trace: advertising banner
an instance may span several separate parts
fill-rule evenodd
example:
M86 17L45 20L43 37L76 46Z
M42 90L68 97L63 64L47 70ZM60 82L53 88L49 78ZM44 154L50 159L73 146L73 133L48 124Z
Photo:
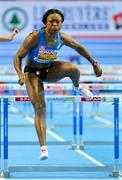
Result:
M36 30L40 29L43 25L42 21L41 20L43 15L46 11L47 10L51 8L56 8L62 11L63 15L64 13L65 20L62 26L62 31L68 33L69 35L89 37L90 36L107 36L107 37L111 36L122 37L122 2L118 1L114 1L110 3L110 1L106 2L98 1L78 1L77 3L74 1L52 2L25 2L27 1L22 2L2 1L0 4L1 9L0 14L0 19L1 17L0 24L0 34L5 34L9 33L9 31L15 27L19 27L21 31L19 37L21 38L26 36L34 30Z

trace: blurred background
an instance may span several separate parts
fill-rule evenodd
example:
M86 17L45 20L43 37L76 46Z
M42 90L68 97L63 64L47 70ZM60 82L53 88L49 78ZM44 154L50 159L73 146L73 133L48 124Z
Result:
M50 1L23 1L5 1L0 1L0 35L7 35L16 27L20 28L20 32L17 36L14 41L8 43L0 42L0 61L1 69L0 74L3 74L0 77L0 83L8 82L12 82L16 81L16 74L13 68L13 60L16 53L19 47L24 40L27 35L33 31L40 29L43 25L41 20L44 13L47 9L52 8L56 8L62 11L64 15L65 19L64 23L62 27L62 32L67 33L82 44L90 53L98 63L102 66L103 70L103 82L121 83L122 55L122 15L121 6L122 2L115 0L103 0L99 1L93 0L86 0L82 1L78 0L74 1L64 1L60 0ZM99 81L94 75L91 65L87 61L87 60L80 56L73 50L67 47L63 47L59 53L60 59L75 63L81 68L81 82Z

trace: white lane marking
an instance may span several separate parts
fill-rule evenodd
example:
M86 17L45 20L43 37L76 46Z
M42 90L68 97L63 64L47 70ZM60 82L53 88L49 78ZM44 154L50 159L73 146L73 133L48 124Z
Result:
M111 121L104 118L100 117L96 115L95 117L94 115L94 119L97 121L109 126L110 127L112 127L113 129L114 125ZM121 131L122 127L122 123L119 124L119 128Z
M48 129L47 128L47 133L59 141L64 142L65 140L61 137L55 133ZM34 122L33 118L32 118L28 116L26 116L26 120L33 124L34 124Z
M99 166L103 166L105 165L95 159L84 152L80 150L76 149L75 151L86 158L94 163ZM46 131L56 139L62 142L65 142L65 139L64 139L55 133L49 130Z
M31 117L27 115L26 117L25 115L25 119L32 124L34 124L34 119Z
M17 113L19 113L19 109L12 105L10 107L10 112Z
M90 156L84 152L80 150L76 149L75 151L86 158L94 163L99 166L104 166L104 164L103 164ZM48 133L56 139L62 142L65 142L65 139L64 139L55 133L49 130L47 130Z
M4 175L2 171L0 174L0 180L4 180L7 179L1 176L5 176Z
M80 150L78 150L76 149L75 151L86 158L94 163L98 166L103 166L105 165L95 159L84 152ZM64 139L60 136L50 130L47 130L47 133L56 139L61 142L65 142L65 139ZM34 124L34 122L33 118L32 118L28 116L26 116L26 120L33 124Z
M96 116L95 115L95 119L98 121L110 126L111 127L113 127L112 123L110 121L100 117ZM28 116L26 116L26 119L33 124L34 124L34 122L33 118L32 118ZM120 123L119 128L121 131L122 127L122 124ZM51 134L51 132L53 137L53 132L51 131L47 132ZM60 136L59 139L61 138ZM65 140L64 139L64 141L65 141Z
M89 160L95 163L96 165L104 167L102 166L106 166L105 165L93 158L84 152L80 150L74 150L85 157Z
M47 128L47 133L56 139L61 142L65 142L65 139L64 139L55 133L48 129Z
M107 125L110 125L111 127L112 124L113 123L108 120L104 118L97 116L93 117L98 121Z

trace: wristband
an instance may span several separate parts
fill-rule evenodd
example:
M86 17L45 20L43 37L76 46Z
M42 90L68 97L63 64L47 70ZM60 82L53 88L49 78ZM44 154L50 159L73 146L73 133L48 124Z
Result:
M95 61L91 64L95 67L98 65L96 61Z
M19 29L17 28L15 28L12 33L13 37L14 36L19 33Z
M15 33L18 34L19 33L19 29L15 29Z

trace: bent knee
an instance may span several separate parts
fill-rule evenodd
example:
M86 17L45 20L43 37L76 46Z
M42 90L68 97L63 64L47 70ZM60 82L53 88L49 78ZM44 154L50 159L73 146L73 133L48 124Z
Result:
M73 63L70 68L70 71L75 74L80 75L80 71Z

